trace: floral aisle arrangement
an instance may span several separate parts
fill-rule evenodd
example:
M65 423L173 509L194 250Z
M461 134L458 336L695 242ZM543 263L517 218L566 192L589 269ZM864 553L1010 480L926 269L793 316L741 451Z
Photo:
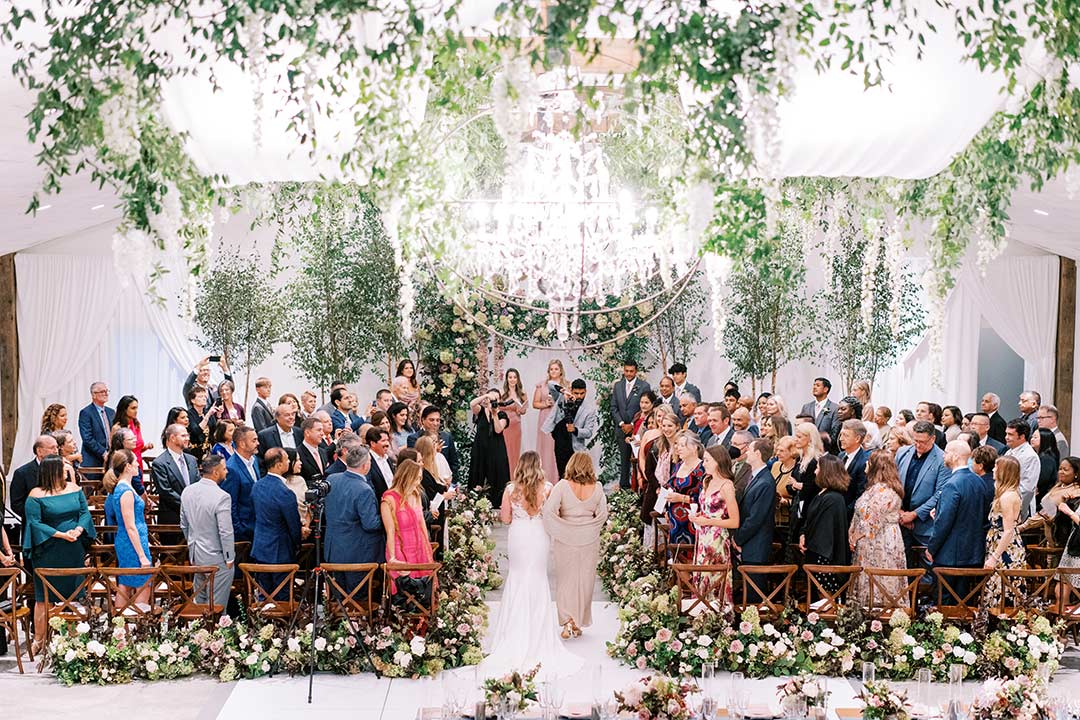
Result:
M996 628L981 645L979 656L981 674L987 677L1012 677L1023 674L1029 675L1035 672L1041 663L1048 663L1052 673L1058 668L1064 647L1060 639L1064 631L1063 626L1055 626L1044 616L1029 616L1020 612L1014 618L1000 621Z
M611 598L619 602L631 600L634 596L630 587L640 579L648 575L656 568L655 555L651 549L642 545L643 527L639 510L640 497L630 490L619 490L608 496L609 518L601 535L600 559L597 570L601 585Z
M1041 681L1022 675L1012 679L1000 679L996 678L987 680L971 704L969 714L971 720L1043 720L1050 716L1046 698L1045 687Z
M655 675L642 678L632 683L620 692L615 693L619 712L628 712L640 720L689 720L692 713L685 699L699 690L695 684L683 682L669 677Z
M864 720L908 720L910 716L910 709L905 692L893 688L885 681L868 681L863 684L863 689L857 697L864 702L863 715Z
M807 673L801 673L787 679L784 683L778 686L777 693L785 717L799 717L796 708L800 709L804 706L807 710L826 706L828 692L827 688L823 687L815 677Z
M534 679L541 666L537 665L527 672L515 671L500 677L484 679L483 688L486 704L490 707L497 709L506 703L509 708L518 711L524 711L530 702L535 702L539 699Z

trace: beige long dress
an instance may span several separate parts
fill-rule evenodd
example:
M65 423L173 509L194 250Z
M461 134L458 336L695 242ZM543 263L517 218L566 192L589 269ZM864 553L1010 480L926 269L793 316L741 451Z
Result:
M576 497L568 482L559 482L551 491L543 509L544 526L551 538L554 557L556 603L560 626L572 620L580 627L591 626L591 607L594 591L600 543L599 536L608 516L607 501L601 485L595 484L592 495L583 501Z

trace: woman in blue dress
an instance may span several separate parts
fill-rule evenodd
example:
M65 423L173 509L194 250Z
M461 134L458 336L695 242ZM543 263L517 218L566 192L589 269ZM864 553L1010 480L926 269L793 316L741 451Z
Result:
M690 523L691 504L697 505L705 474L703 463L704 448L697 433L682 430L676 437L675 452L678 462L674 467L668 487L671 491L668 497L667 515L670 527L669 543L694 544L696 534L696 527Z
M216 425L213 432L213 445L211 452L219 455L223 457L227 460L235 453L235 447L233 443L233 436L236 426L231 420L221 420Z
M133 489L132 480L137 473L138 467L134 454L130 450L122 449L114 452L110 468L116 481L105 503L106 523L118 526L114 543L118 568L146 568L151 567L147 527L144 514L145 502ZM148 575L122 576L118 580L117 607L121 609L132 603L149 604L151 588Z

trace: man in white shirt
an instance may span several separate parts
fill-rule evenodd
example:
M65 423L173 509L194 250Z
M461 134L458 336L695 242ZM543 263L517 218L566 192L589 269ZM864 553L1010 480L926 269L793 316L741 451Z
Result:
M1021 419L1014 419L1007 424L1005 438L1005 443L1008 448L1005 455L1016 459L1020 465L1021 521L1026 520L1033 511L1034 498L1037 488L1041 465L1038 455L1028 442L1030 427L1026 421Z
M320 412L304 420L301 426L303 437L301 446L297 448L301 466L301 475L310 487L315 480L323 478L326 468L329 463L329 457L321 446L324 434L323 423L319 418Z
M382 494L393 485L393 467L389 460L390 439L389 434L382 427L373 427L368 430L365 438L371 453L371 466L367 477L377 497L381 501Z
M668 371L674 383L675 389L675 394L678 398L682 398L685 394L689 394L694 399L695 403L701 403L701 392L696 386L687 382L687 366L683 363L679 362L672 365Z
M258 432L258 437L260 452L260 457L264 457L267 450L276 447L297 450L302 440L302 432L295 426L296 411L291 402L277 406L274 416L275 422L271 425Z
M814 400L803 405L800 414L814 418L815 425L821 430L831 433L837 406L828 397L831 390L831 383L827 378L819 377L814 379L812 387L812 393Z

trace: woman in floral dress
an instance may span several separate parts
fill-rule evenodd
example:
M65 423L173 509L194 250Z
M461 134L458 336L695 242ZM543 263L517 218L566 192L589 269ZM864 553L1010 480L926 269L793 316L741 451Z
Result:
M725 610L733 606L730 540L730 532L738 527L740 519L738 505L736 501L730 454L724 446L715 446L706 450L703 462L705 473L705 484L699 494L700 510L698 514L692 514L689 519L697 532L697 543L694 556L694 565L728 565L729 569L722 578L719 573L693 573L691 580L703 598L721 599ZM723 598L717 597L722 590Z
M1022 569L1026 567L1026 550L1017 528L1022 503L1019 492L1020 478L1020 466L1018 461L1011 457L1001 457L996 462L994 468L995 492L989 515L990 527L987 531L985 569ZM1000 604L1002 597L1002 584L1000 576L996 574L989 578L982 599L982 607L993 608Z
M867 464L867 488L855 504L854 515L849 531L849 542L854 554L852 563L857 566L888 569L906 569L904 544L899 524L903 489L892 454L885 450L877 450L872 453ZM884 591L898 599L899 604L906 607L907 603L903 588L906 583L904 578L882 578L878 579ZM869 602L869 578L861 573L854 583L855 598L860 605L867 606Z
M668 500L669 543L694 544L696 529L689 521L691 504L697 504L705 473L702 461L704 447L696 433L684 431L679 433L675 445L675 454L678 459L678 464L674 466L669 486L671 490Z

